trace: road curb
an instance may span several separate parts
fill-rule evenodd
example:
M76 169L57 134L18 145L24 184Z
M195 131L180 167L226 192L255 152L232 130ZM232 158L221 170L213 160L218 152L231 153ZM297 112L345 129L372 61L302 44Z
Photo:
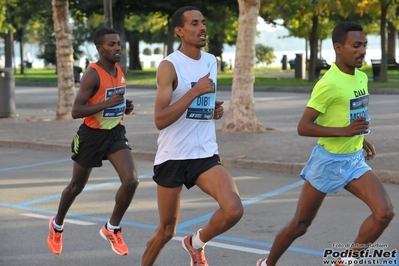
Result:
M241 168L245 169L264 170L274 172L290 174L298 176L304 165L303 163L294 163L270 161L229 158L225 158L221 157L221 163L226 167ZM0 140L0 147L32 149L37 150L61 152L71 152L71 148L69 145L55 144L31 142L8 140ZM395 184L399 184L399 171L393 171L372 169L383 183ZM132 150L133 157L137 159L148 160L154 160L155 153L136 150Z
M254 86L254 92L281 92L304 93L311 93L314 86L302 86L298 87L282 86ZM388 95L399 94L399 89L391 88L374 88L369 86L368 91L372 94L381 94ZM15 82L15 86L22 86L45 87L56 87L59 85L56 83L34 82ZM142 89L151 89L155 90L157 89L155 85L132 85L127 84L127 89L133 89L137 88ZM232 86L221 85L216 88L220 91L231 91Z

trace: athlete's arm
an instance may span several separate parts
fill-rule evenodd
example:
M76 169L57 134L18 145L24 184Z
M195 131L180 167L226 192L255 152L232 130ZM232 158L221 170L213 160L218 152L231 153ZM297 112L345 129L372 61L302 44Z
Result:
M376 154L375 147L369 142L364 138L363 143L363 149L364 149L366 153L365 158L366 160L370 160L374 158Z
M87 105L88 100L95 95L99 87L100 83L100 79L98 73L92 68L88 68L82 78L80 83L80 87L75 99L72 109L71 115L72 114L73 119L86 117L97 113L109 107L115 106L124 102L124 92L115 93L106 101L97 104L91 105Z
M319 137L348 137L356 135L364 132L365 128L368 127L368 123L364 117L360 117L355 120L349 125L345 127L326 127L316 124L315 121L320 113L316 110L307 106L298 124L297 130L298 134L302 136Z
M191 89L177 101L171 105L172 95L174 90L177 86L177 77L175 69L172 63L164 59L159 65L157 73L157 92L155 101L154 118L156 126L160 131L177 121L187 109L195 98L199 96L213 91L208 74L197 81L196 85Z
M222 106L224 102L225 101L217 101L216 99L215 103L214 118L216 120L220 119L223 115L224 111L224 107Z

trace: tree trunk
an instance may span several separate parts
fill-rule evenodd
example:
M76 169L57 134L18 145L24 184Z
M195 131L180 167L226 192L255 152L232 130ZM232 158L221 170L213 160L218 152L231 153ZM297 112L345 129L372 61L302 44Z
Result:
M223 46L225 38L225 33L221 31L222 32L217 33L213 36L211 36L208 46L209 47L208 52L212 54L216 57L219 57L220 61L219 63L220 63L219 69L222 71L224 71L222 55L223 51Z
M312 25L310 38L309 43L310 41L310 55L308 71L308 81L312 82L316 80L315 73L315 69L316 65L318 41L317 35L318 25L319 19L317 14L314 14L312 20Z
M5 35L5 68L12 68L13 64L12 63L13 57L13 53L14 41L13 32L9 31Z
M20 74L25 74L24 56L23 41L23 29L19 29L18 31L17 29L17 34L20 46L19 45L20 55L20 63L21 65L20 70Z
M139 40L137 36L137 34L134 38L130 39L129 44L130 49L129 52L129 69L132 70L142 70L142 66L140 61L139 50Z
M127 62L126 47L127 37L125 27L125 11L124 13L125 8L122 2L120 1L116 1L114 10L116 10L118 15L113 17L113 24L114 28L118 33L120 37L121 45L121 57L119 62L118 63L122 68L122 69L126 67L126 71L127 69Z
M381 3L381 11L380 26L381 46L381 63L379 79L380 82L386 82L388 81L387 74L387 48L386 33L387 17L386 19L389 4Z
M223 131L255 132L266 131L255 115L254 106L253 86L254 82L254 74L253 70L255 61L255 40L257 23L257 19L259 12L260 4L260 0L238 0L239 7L238 30L235 64L233 75L233 79L231 100L228 112L222 127Z
M396 28L392 22L390 20L388 23L388 48L387 55L388 53L388 58L395 58L396 60L396 55L397 39L398 35L397 34L398 32Z
M112 1L110 0L103 0L103 5L105 21L105 27L112 28L113 28L113 14L112 9L113 11L112 5Z
M71 111L75 95L75 86L73 68L73 56L72 35L72 31L69 22L69 18L68 14L69 6L68 0L52 0L53 17L56 42L57 67L58 79L58 107L56 113L56 119L59 120L71 119Z
M174 51L173 45L174 41L174 29L172 23L171 18L168 18L168 30L166 38L166 43L164 49L164 57L165 57L170 54Z

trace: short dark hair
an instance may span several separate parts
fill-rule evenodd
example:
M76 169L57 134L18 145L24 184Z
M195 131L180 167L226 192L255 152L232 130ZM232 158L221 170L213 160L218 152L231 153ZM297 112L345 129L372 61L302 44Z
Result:
M101 45L103 42L103 38L105 35L112 34L118 34L114 29L108 28L103 27L96 30L94 34L94 44L97 45Z
M333 45L336 43L345 44L348 32L353 31L363 31L363 29L361 25L353 22L342 22L338 24L337 24L334 29L332 33L332 39Z
M199 11L199 9L197 7L193 6L184 6L186 7L182 7L175 11L172 17L172 24L173 28L178 27L183 27L184 25L185 20L184 17L184 13L187 11L195 10Z

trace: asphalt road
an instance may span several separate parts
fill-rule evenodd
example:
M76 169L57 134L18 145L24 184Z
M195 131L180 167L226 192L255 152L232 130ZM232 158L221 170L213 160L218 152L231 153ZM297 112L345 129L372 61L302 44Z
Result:
M112 167L106 162L102 168L94 170L85 191L77 198L67 217L64 234L64 248L61 255L52 255L47 247L48 220L56 211L62 190L69 181L72 171L71 153L0 147L1 154L0 165L0 266L89 265L107 266L126 265L139 265L146 243L153 233L158 223L156 199L156 187L151 178L152 170L152 161L136 160L141 181L135 197L123 220L123 236L130 249L129 256L118 256L111 249L109 244L101 238L98 232L109 216L113 206L115 192L118 187L118 181ZM207 245L206 254L210 265L216 266L225 265L254 266L259 258L266 256L277 231L292 218L303 182L297 176L258 170L228 168L238 185L245 208L245 213L239 224ZM279 265L286 266L323 265L322 255L324 250L332 247L334 243L347 243L353 240L361 223L369 214L369 208L344 190L336 195L328 195L308 234L293 243L292 247L284 254ZM205 225L209 217L217 207L216 203L197 188L189 190L184 189L182 194L181 215L176 237L167 244L155 265L160 266L172 265L177 266L189 265L188 255L182 250L180 240L186 235ZM385 245L385 250L399 249L399 217L396 216L389 227L377 242ZM399 206L398 185L384 184L395 206Z

